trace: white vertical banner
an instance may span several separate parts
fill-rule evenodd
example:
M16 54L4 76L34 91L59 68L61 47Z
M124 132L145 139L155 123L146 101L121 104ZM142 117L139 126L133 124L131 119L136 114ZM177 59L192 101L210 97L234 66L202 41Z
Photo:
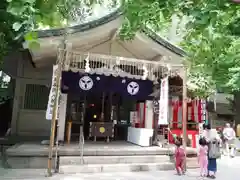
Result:
M160 98L159 105L159 117L158 124L161 125L168 125L168 118L169 102L169 90L168 77L166 77L161 80Z
M66 94L61 94L61 97L59 109L59 115L58 126L59 124L58 133L58 140L63 141L64 141L65 128L66 118L66 113L67 103L67 99L68 95Z
M200 100L196 99L192 101L194 101L194 118L196 123L199 123L199 120L198 113L200 113L199 110L200 101L199 103Z
M203 135L203 131L204 131L203 127L204 123L200 123L198 124L199 128L199 137L202 137Z
M144 124L143 125L145 117L144 118L144 113L145 109L144 111L145 105L145 103L139 103L139 117L138 117L140 121L139 124L140 122L140 127L145 128L141 126L145 125Z
M54 65L53 68L52 82L50 91L49 96L47 108L46 113L46 119L48 120L52 120L54 106L55 98L57 98L58 105L59 105L60 97L60 92L59 90L57 95L56 92L57 94L57 77L58 65ZM58 110L59 106L57 109L57 119L58 117Z
M138 112L136 111L130 111L130 123L133 124L137 123L137 117L138 119L137 115L138 117Z
M178 110L177 123L178 121L177 127L180 128L182 127L183 117L183 108L182 103L181 105L179 101L178 100L179 106L178 105Z
M169 106L168 112L169 110L168 114L168 117L171 122L173 119L174 106L174 102L172 101L170 101ZM170 128L172 128L172 123L170 123Z
M202 119L201 118L202 121L200 122L206 122L204 121L208 120L207 117L207 110L206 105L207 107L206 102L206 100L203 100L202 98L201 103L201 107L202 111L201 109Z
M146 106L145 121L145 127L143 128L152 129L153 127L153 122L154 118L152 117L154 117L153 106L153 102L149 100L146 100L145 102Z

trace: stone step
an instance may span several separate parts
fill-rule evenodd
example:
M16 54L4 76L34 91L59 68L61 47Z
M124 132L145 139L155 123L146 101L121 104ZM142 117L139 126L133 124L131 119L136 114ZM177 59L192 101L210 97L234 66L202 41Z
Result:
M154 155L150 155L146 156L85 156L82 158L79 156L61 156L60 159L60 165L81 165L82 163L85 164L112 164L137 163L159 163L168 162L170 161L170 157L165 155L158 155L152 156Z
M188 161L186 161L187 163L187 168L192 169L200 168L199 167L198 158L196 157L193 157L185 159Z
M164 162L162 163L141 163L121 164L94 164L74 165L60 165L60 173L67 174L86 173L98 173L121 172L132 172L149 171L170 170L174 170L174 163L168 162Z

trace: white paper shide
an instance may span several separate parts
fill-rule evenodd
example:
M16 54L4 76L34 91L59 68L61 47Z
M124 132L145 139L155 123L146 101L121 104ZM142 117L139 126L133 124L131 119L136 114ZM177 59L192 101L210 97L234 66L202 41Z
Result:
M168 107L169 95L169 88L168 77L166 77L161 80L160 98L159 105L159 117L158 124L161 125L168 125L168 109L169 105Z
M53 68L52 82L50 91L49 96L47 108L46 113L46 119L48 120L52 120L54 106L55 98L57 98L58 104L58 108L56 109L57 117L58 120L58 112L60 101L60 91L61 90L57 91L57 75L58 65L54 65ZM58 94L55 93L59 92L58 93Z

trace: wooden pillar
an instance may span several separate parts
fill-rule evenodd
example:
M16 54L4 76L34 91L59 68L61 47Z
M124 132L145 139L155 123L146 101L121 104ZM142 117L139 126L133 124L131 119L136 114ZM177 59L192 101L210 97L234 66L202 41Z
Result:
M71 140L71 133L72 125L72 121L69 121L67 124L67 130L66 135L67 133L66 137L67 135L66 139L67 137L67 144L70 144Z
M158 143L158 138L157 140L158 132L158 121L159 115L158 117L159 109L159 104L157 103L156 102L157 106L156 104L157 108L156 106L153 119L153 126L154 130L153 135L153 144L157 145ZM160 84L158 83L156 84L154 84L154 91L157 91L158 89L159 86L160 88ZM159 103L158 99L159 101L159 94L156 94L155 98L154 96L154 101L158 101Z
M182 106L183 110L182 117L182 124L183 140L183 146L185 150L186 153L187 141L188 141L187 130L187 71L186 67L183 67L182 70L183 75L182 78L183 82L182 101ZM185 161L185 171L186 169L186 159Z
M183 83L182 100L183 109L182 120L182 124L183 140L183 145L186 150L187 142L187 138L188 140L187 133L187 71L185 67L183 67L183 75L182 77Z

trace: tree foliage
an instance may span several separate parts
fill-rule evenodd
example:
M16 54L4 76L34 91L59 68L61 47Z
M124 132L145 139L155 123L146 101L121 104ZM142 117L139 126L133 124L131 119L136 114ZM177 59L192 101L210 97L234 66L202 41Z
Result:
M123 27L122 36L129 38L129 36L134 35L134 31L140 30L146 26L151 26L156 32L161 31L162 28L166 28L162 24L170 23L172 15L174 14L181 18L188 16L188 22L185 27L187 32L179 45L188 52L188 62L190 62L190 81L194 82L198 87L197 93L201 96L206 96L214 90L217 86L225 89L225 91L231 91L239 90L240 86L240 72L239 74L240 66L239 50L240 42L239 38L240 32L240 6L227 0L180 0L172 1L168 0L164 1L144 0L142 4L138 1L132 0L125 7L126 17L126 21Z
M120 4L118 0L54 0L2 0L0 3L0 7L3 7L1 13L6 14L15 20L8 22L8 31L0 32L0 38L2 41L0 48L0 57L2 57L7 47L11 47L8 43L6 38L4 39L2 37L10 37L11 41L15 43L15 39L21 41L23 38L28 41L30 48L39 48L39 45L37 41L37 33L33 32L35 30L49 28L57 28L69 26L73 21L80 22L92 13L95 5L103 5L111 8L115 7ZM9 17L5 17L1 20L2 22L9 21Z
M1 0L0 3L0 42L0 63L2 58L10 49L18 48L19 46L19 41L14 41L14 38L17 37L18 33L12 29L13 24L20 19L19 18L18 16L11 15L13 14L7 12L8 2L5 0Z
M182 41L178 45L188 52L189 76L191 82L195 83L198 88L197 94L205 96L218 86L230 92L240 89L240 64L239 60L240 42L239 38L240 32L240 5L234 3L229 0L167 0L163 1L153 0L109 0L107 3L111 6L115 6L119 1L125 18L119 35L123 39L129 40L134 37L135 32L150 27L153 31L162 33L168 31L168 27L173 25L173 15L181 19L186 18L188 23L180 23L176 24L176 34L181 37ZM37 34L30 32L33 30L44 26L55 27L60 27L64 26L69 18L75 20L91 13L91 10L94 4L102 4L106 2L103 0L3 0L4 7L7 11L3 13L8 15L4 18L7 23L6 30L0 34L0 41L5 42L0 45L0 52L8 46L7 39L15 37L17 39L25 34L25 39L30 40L37 46L34 39L37 39ZM6 7L6 1L8 2L8 7Z
M37 42L37 33L31 32L34 30L46 28L53 28L64 27L69 19L74 20L78 20L85 17L87 15L91 14L91 10L94 4L101 4L105 0L1 0L0 5L1 10L0 13L0 21L1 25L0 38L0 59L9 49L13 47L12 45L22 41L20 40L24 39L31 42L31 47L36 48L39 46ZM110 5L114 3L109 3Z
M17 39L23 37L30 42L30 48L39 48L39 44L37 42L37 33L31 32L34 30L48 27L53 28L63 27L68 19L83 15L83 10L87 10L86 9L84 4L90 5L88 1L72 0L14 0L8 0L7 14L8 13L15 17L20 17L12 25L13 31L19 34L14 38Z
M91 1L79 0L7 0L9 3L8 8L8 12L16 16L17 16L21 17L20 21L14 23L12 28L16 31L20 30L21 28L26 30L29 31L29 29L36 29L40 27L42 26L40 25L46 25L50 27L61 27L65 24L65 20L69 18L71 16L73 16L73 13L82 13L77 11L80 9L85 5L90 5Z

